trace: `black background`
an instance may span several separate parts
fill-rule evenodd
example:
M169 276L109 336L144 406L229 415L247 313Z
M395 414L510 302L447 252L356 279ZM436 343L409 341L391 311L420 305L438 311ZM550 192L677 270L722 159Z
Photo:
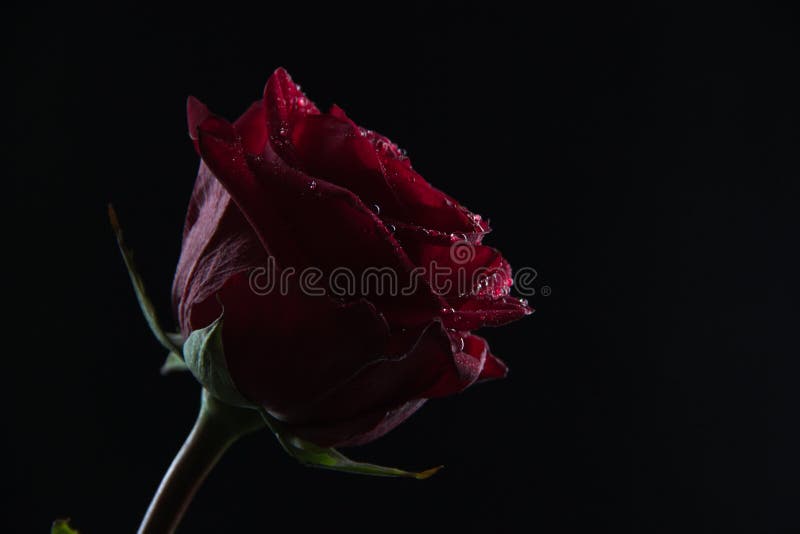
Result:
M354 458L415 469L445 463L447 468L428 482L360 477L302 468L286 457L266 431L237 444L209 477L183 522L183 532L437 531L452 532L783 532L799 529L798 286L798 17L792 12L728 3L715 8L535 6L528 12L501 3L327 5L261 2L256 10L221 3L168 9L113 2L94 7L30 2L10 7L4 22L5 86L14 92L4 111L5 213L7 291L3 376L6 503L3 530L44 533L54 517L70 516L83 533L133 531L195 416L199 390L190 375L160 377L161 350L141 318L106 218L106 203L113 200L161 317L170 318L169 287L179 251L182 222L198 161L185 131L185 98L191 93L231 120L257 99L270 72L283 65L321 107L337 102L360 124L384 133L404 147L423 176L494 222L488 243L501 249L515 267L533 266L553 294L531 299L538 313L515 324L483 333L512 369L508 380L474 388L455 398L431 402L407 423L374 444L347 451Z

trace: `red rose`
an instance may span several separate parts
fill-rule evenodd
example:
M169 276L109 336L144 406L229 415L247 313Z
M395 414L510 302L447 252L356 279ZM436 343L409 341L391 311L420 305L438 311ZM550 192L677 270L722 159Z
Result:
M263 100L256 102L233 124L213 114L195 98L188 99L189 131L202 160L187 214L181 255L174 280L173 296L183 335L211 324L225 308L223 343L227 367L237 389L251 402L261 405L295 434L323 446L362 444L377 438L404 421L428 399L457 393L477 381L506 376L506 366L489 352L486 341L469 332L477 327L506 323L531 312L524 302L507 296L512 272L498 251L480 244L489 224L425 181L412 167L402 151L387 138L357 126L337 106L322 114L281 68L268 79ZM286 286L265 294L252 288L252 273L273 263L276 275L316 268L323 296L306 291L298 276L288 277ZM375 284L344 295L333 290L333 273L350 273L355 279L378 267L397 276L392 292ZM466 288L458 284L460 275L470 280L484 268L493 274ZM433 263L445 272L434 281L425 270Z

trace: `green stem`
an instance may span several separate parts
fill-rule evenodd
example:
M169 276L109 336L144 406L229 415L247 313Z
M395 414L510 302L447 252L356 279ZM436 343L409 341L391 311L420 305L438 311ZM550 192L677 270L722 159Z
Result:
M265 426L262 417L254 410L229 406L219 401L203 390L202 402L196 423L188 437L167 471L152 500L138 531L139 534L162 534L174 532L195 494L208 474L230 445L242 436Z

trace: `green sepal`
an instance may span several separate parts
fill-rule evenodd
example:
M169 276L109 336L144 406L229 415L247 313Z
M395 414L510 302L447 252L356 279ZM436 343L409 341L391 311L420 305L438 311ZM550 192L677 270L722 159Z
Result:
M51 529L51 534L79 534L79 531L74 529L69 526L69 519L58 519L53 522Z
M160 370L161 375L166 375L175 372L188 371L189 369L182 357L174 352L170 352L167 356Z
M118 245L128 271L139 305L152 332L156 338L167 350L176 354L181 354L180 335L168 333L161 327L154 307L146 293L143 281L135 268L132 251L125 245L121 228L119 224L117 214L110 203L108 209L109 218L117 240Z
M199 382L217 399L229 405L243 407L254 408L255 406L242 395L236 388L227 368L222 341L223 311L221 315L207 327L193 331L186 340L183 346L183 358L188 368Z
M267 425L271 429L286 452L302 464L307 466L357 474L376 476L411 478L422 480L430 477L440 470L442 465L419 472L406 471L401 469L354 461L346 457L336 449L323 447L293 435L284 428L282 424L273 417L263 408L258 408Z

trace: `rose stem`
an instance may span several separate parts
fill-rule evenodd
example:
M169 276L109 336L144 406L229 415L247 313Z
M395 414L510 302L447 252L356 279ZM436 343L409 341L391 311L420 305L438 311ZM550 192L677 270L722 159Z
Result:
M164 476L152 500L138 531L139 534L161 534L174 532L195 494L208 474L230 445L243 435L264 427L264 422L260 415L254 410L230 406L218 401L204 390L201 405L195 425Z

